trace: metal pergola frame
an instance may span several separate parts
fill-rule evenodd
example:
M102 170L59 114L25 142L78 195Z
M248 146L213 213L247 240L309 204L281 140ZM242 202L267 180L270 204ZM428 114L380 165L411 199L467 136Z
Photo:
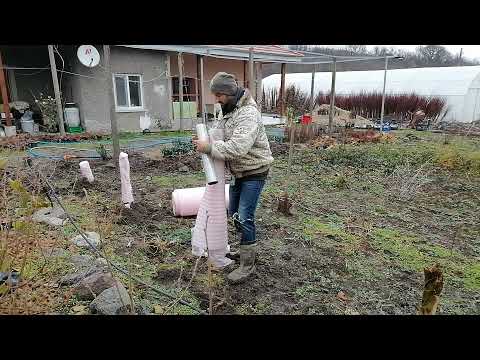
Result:
M313 65L311 89L311 116L313 111L314 83L316 65L323 64L332 64L332 80L329 125L329 132L332 132L333 114L333 110L335 102L335 90L336 68L336 63L343 63L382 60L385 61L380 126L380 130L383 134L384 109L386 90L386 84L389 59L396 59L403 60L402 57L390 55L370 57L366 56L340 56L304 51L295 51L298 55L276 55L261 51L255 51L254 45L241 45L245 48L231 48L219 46L197 45L119 45L126 47L177 52L180 54L185 53L200 55L200 67L202 90L204 82L203 75L203 56L225 59L249 61L250 75L249 86L254 86L252 71L255 62L264 63L278 63L282 64L280 93L281 111L281 116L284 116L284 94L285 88L284 84L287 64L306 65ZM206 123L206 114L204 101L202 95L202 120ZM180 118L183 118L182 109L182 105L183 99L180 99ZM183 80L180 76L179 81Z
M157 50L176 52L179 54L179 61L182 61L182 53L187 53L200 55L200 74L202 86L201 97L202 95L202 121L206 122L206 110L204 101L203 90L204 79L203 74L204 56L225 59L245 61L249 61L250 75L249 87L253 87L255 83L252 70L255 62L260 63L278 63L282 65L280 94L281 112L280 116L284 116L284 101L286 65L291 64L313 66L312 72L311 95L312 100L311 107L311 112L313 112L314 82L316 65L325 64L332 64L332 78L330 112L329 125L329 133L332 129L333 113L335 95L336 63L342 63L385 60L383 91L382 97L381 120L380 131L383 132L383 124L387 74L389 59L404 59L400 57L391 55L371 57L363 56L338 56L326 54L303 51L296 51L289 54L280 54L268 53L268 51L255 51L254 45L240 45L239 47L233 48L219 46L197 45L117 45L117 46L140 49ZM180 97L180 122L182 125L183 111L183 99ZM52 67L52 76L55 83L56 71ZM183 81L183 77L180 73L179 81ZM3 103L6 99L2 90ZM60 119L62 115L59 109L60 115ZM301 54L296 56L294 53ZM0 71L3 73L3 67Z

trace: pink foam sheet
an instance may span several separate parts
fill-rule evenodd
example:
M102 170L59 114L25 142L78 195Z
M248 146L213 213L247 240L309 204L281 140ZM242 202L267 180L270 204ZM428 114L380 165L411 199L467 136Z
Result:
M197 187L195 188L176 189L172 193L172 207L174 216L185 217L197 215L200 207L200 203L205 193L206 187ZM228 208L229 202L229 184L225 184L225 207Z
M197 256L205 256L207 253L209 258L216 267L223 267L228 265L233 261L225 256L229 252L227 224L227 216L225 194L225 165L223 160L214 159L214 165L215 171L218 181L216 184L206 185L205 191L200 203L194 228L192 230L192 253ZM223 139L223 130L219 129L214 129L209 132L211 142L219 139Z

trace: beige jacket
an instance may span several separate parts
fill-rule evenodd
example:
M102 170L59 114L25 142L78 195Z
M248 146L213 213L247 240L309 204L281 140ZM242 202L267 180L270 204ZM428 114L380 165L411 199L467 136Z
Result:
M239 100L236 109L216 122L213 127L224 129L225 137L223 141L218 140L212 143L210 153L212 157L225 160L232 174L237 178L241 178L246 176L265 172L269 169L274 159L273 159L268 140L257 105L247 88L244 94Z

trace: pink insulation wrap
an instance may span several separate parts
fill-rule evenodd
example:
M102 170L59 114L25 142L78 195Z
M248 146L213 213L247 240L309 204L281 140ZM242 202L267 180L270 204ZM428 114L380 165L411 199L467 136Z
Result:
M229 250L228 245L227 214L225 204L225 165L223 160L214 159L214 168L218 182L215 184L207 185L202 199L201 199L194 228L192 230L192 253L197 256L204 256L206 251L213 264L218 267L223 267L231 263L231 260L225 257ZM210 130L210 134L211 142L223 138L223 131L219 129Z
M206 188L204 187L197 187L195 188L177 189L172 192L172 205L174 216L179 216L184 217L197 215L200 205L200 203L204 195ZM225 184L225 207L228 208L229 202L229 184Z
M134 201L132 192L132 188L130 180L130 167L128 158L128 154L121 152L119 156L119 165L120 169L121 183L122 201L125 205L125 207L130 208L131 203Z
M88 161L83 161L79 163L81 177L86 179L89 183L92 183L94 181L94 177L92 172Z

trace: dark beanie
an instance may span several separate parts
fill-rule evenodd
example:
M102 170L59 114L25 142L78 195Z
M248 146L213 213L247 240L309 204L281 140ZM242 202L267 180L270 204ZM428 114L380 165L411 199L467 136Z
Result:
M238 86L234 76L225 72L218 72L212 79L210 83L210 89L212 93L218 93L232 96L236 94L238 89Z

